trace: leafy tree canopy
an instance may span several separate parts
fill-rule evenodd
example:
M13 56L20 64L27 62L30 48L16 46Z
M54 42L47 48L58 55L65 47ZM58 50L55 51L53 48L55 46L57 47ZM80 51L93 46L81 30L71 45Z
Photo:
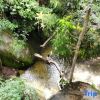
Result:
M99 8L100 1L98 0L54 0L50 0L50 2L47 2L47 0L42 0L42 3L41 4L37 1L41 1L41 0L0 0L0 18L1 16L0 25L0 30L4 30L6 28L11 29L16 37L21 37L21 39L26 40L27 40L27 35L28 35L32 32L36 35L36 31L40 33L44 36L48 36L48 37L54 33L56 34L53 40L52 39L52 44L57 55L58 55L65 58L72 58L77 40L79 35L82 30L83 26L82 27L83 23L84 15L86 10L86 6L89 5L91 6L91 15L89 24L88 28L87 33L83 42L82 43L79 54L79 58L84 59L88 58L95 57L98 55L100 55L99 51L100 49L100 33L99 35L100 29L100 6ZM48 3L44 3L44 1L46 2Z

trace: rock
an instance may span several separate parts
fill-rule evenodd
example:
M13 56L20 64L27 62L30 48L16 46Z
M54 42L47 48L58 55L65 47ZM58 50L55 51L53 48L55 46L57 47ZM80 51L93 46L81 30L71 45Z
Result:
M2 70L2 72L1 73L4 78L7 79L13 76L18 76L19 74L18 70L13 68L8 67L4 67L3 65Z
M34 54L34 52L32 52L31 54L29 47L27 43L21 40L18 40L20 39L14 37L11 32L6 30L7 31L4 31L0 32L0 57L2 61L3 65L8 66L15 68L23 68L27 66L30 66L32 63L32 53Z
M76 95L64 93L64 92L61 91L55 95L48 100L82 100L82 96L80 95Z
M78 81L76 82L75 82L68 84L65 88L61 90L56 94L49 99L50 100L93 100L91 99L96 100L100 100L100 94L98 90L97 90L93 87L87 83L82 82Z

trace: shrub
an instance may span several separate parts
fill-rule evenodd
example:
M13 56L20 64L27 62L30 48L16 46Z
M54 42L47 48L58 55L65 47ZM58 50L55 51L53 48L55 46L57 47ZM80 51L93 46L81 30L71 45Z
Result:
M21 99L26 100L30 100L31 97L31 100L39 100L38 97L38 96L35 90L32 88L24 84L24 81L19 78L14 77L10 79L4 81L3 79L0 79L0 100L23 100Z

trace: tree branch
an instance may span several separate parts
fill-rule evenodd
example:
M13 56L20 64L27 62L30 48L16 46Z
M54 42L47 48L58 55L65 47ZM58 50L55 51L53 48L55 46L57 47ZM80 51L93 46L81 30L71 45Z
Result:
M69 82L72 82L73 75L75 67L76 62L78 55L79 49L82 41L84 37L85 32L86 33L89 20L90 14L91 9L89 7L87 11L86 10L86 15L84 19L83 29L79 36L78 41L77 43L75 52L72 63L72 68L70 76Z
M51 35L42 45L39 46L43 48L48 44L48 43L54 36L56 34Z
M54 61L50 58L46 57L48 58L44 58L42 55L35 53L34 56L45 62L49 64L52 64L50 63L54 64L60 75L60 77L63 77L61 72L59 68L59 65Z

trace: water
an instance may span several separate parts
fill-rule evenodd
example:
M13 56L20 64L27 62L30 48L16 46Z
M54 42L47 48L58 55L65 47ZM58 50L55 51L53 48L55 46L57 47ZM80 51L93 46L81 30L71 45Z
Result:
M41 91L42 94L41 95L45 97L47 99L51 97L53 95L59 91L59 87L58 84L60 79L58 70L56 68L53 64L51 65L49 65L42 61L36 61L36 62L32 67L27 70L22 74L21 73L21 78L25 79L27 81L26 83L31 86L35 88L37 90ZM42 55L43 57L47 57L47 55L51 52L51 48L49 47L47 48L42 51Z
M49 65L42 61L37 60L33 66L32 66L27 70L23 73L21 74L21 78L25 79L26 80L26 84L30 85L31 86L36 89L41 96L46 98L47 99L51 97L53 95L57 93L60 89L58 84L60 79L58 70L56 68L53 64L51 65ZM99 90L100 88L100 72L99 74L100 70L100 58L98 62L93 61L92 60L92 65L91 62L85 63L76 64L76 67L74 73L73 81L81 81L86 82L91 84L95 84L95 85ZM48 47L44 49L43 50L41 54L43 57L47 57L47 55L51 53L52 49L49 47ZM59 67L60 67L64 67L62 65L60 66L60 65L57 59L53 59L59 64ZM69 69L67 70L70 70L70 66ZM97 61L99 59L95 60ZM91 99L92 100L89 96L90 99L89 100ZM99 99L94 99L97 100ZM60 68L58 68L60 69L62 68Z

